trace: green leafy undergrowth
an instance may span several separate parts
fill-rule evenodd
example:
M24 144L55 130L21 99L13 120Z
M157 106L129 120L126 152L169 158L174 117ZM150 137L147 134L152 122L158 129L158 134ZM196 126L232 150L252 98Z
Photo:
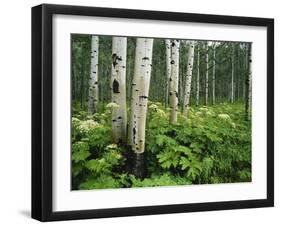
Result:
M169 111L159 103L153 103L149 102L148 109L146 135L145 160L146 176L143 180L134 177L128 170L126 158L129 150L116 144L111 144L111 110L116 106L112 103L104 106L103 111L91 116L80 110L73 110L72 125L72 189L117 188L163 186L169 186L193 184L204 184L246 182L251 181L251 124L244 120L244 106L238 103L234 104L224 103L206 107L190 108L188 115L178 114L178 122L174 124L169 124Z

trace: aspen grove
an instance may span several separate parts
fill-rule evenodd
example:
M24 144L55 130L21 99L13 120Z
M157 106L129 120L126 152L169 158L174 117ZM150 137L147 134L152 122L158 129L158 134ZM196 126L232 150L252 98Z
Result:
M252 78L252 43L202 40L186 40L159 38L117 37L80 34L71 34L71 97L72 111L71 128L72 190L140 187L247 182L251 182L251 152Z

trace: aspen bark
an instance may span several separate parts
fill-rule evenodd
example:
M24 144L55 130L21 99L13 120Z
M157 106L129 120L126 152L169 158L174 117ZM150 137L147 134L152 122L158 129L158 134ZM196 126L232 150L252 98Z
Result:
M246 120L250 120L251 116L252 94L252 52L252 48L250 42L246 48L248 61L247 64L247 69L246 86L246 95L245 112L245 118Z
M166 89L165 104L166 108L168 106L169 94L169 82L171 75L171 62L170 64L171 60L171 43L169 39L167 39L165 40L166 52Z
M135 64L134 75L132 85L131 115L130 119L129 134L128 140L135 155L133 166L133 174L142 179L144 172L143 168L144 162L145 140L146 117L147 111L147 106L149 90L151 74L152 61L152 57L153 39L137 38L135 60Z
M171 112L170 113L170 122L172 123L176 123L177 121L178 101L178 93L179 69L179 53L180 41L178 40L173 40L171 46L171 63L170 61L171 67L171 75L169 87L169 104Z
M91 114L95 113L97 111L98 97L99 90L98 89L98 56L99 44L99 40L98 36L92 36L91 45L91 66L89 80L89 86L88 105L88 112Z
M187 41L188 49L188 56L187 69L185 83L184 101L183 108L183 113L187 115L188 114L190 98L191 90L192 74L193 70L194 54L194 46L195 42L193 41Z
M117 104L118 106L117 108L113 108L112 115L112 135L114 143L125 143L127 136L127 119L126 96L126 66L127 44L127 38L121 37L112 37L112 71L111 82L112 98L112 102Z
M234 101L234 44L232 45L232 49L231 64L231 103L235 102Z
M213 53L213 67L212 82L212 104L214 105L216 100L215 97L215 81L216 65L216 47L214 44Z
M248 95L246 94L247 90L247 86L248 70L248 48L246 43L245 46L245 54L244 69L244 75L243 90L243 98L246 104L247 98Z
M208 72L209 66L209 61L208 57L209 59L208 48L208 41L206 44L206 66L205 81L205 105L208 105L208 100L209 84L209 76Z
M199 97L200 81L200 50L199 43L198 41L197 52L197 73L196 88L196 105L198 108L199 104L199 99L200 95Z

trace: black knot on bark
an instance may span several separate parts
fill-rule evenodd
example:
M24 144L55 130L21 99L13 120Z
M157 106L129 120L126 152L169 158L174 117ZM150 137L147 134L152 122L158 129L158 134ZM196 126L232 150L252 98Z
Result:
M115 78L112 85L113 89L113 93L120 93L119 90L119 84L117 80Z
M134 127L133 129L133 135L137 134L136 133L136 129Z
M117 61L122 61L122 57L120 55L120 57L116 55L118 54L115 53L113 54L112 55L112 62L114 69L117 64L118 64Z
M175 64L175 61L173 60L171 60L171 64Z

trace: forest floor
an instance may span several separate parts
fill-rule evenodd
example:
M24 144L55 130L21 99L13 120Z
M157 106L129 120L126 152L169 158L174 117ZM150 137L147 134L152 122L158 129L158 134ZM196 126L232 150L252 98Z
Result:
M141 179L135 177L131 172L130 148L111 143L111 115L113 104L106 104L100 112L90 116L84 111L74 108L72 114L72 189L123 188L174 185L231 183L251 181L251 123L245 120L244 103L224 103L203 107L191 107L188 116L178 113L178 123L174 124L169 124L169 112L160 102L149 102L148 109L145 148L145 178Z

